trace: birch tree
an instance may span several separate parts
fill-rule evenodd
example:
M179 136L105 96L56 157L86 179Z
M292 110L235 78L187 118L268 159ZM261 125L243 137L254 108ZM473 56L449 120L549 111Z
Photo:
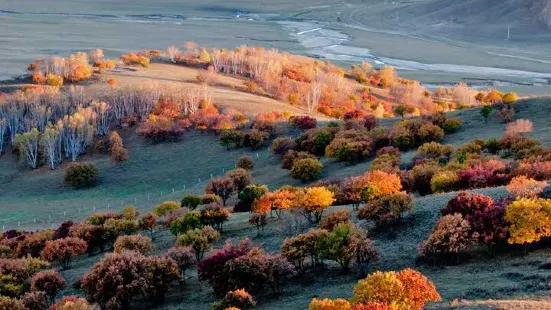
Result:
M5 139L5 135L7 127L7 120L4 118L0 118L0 154L4 153L3 152L3 148Z
M15 141L16 145L20 151L22 156L24 156L27 163L31 168L36 169L38 160L38 147L41 134L35 127L29 131L24 133L16 134Z
M60 150L58 149L62 146L59 143L61 139L60 134L60 130L54 125L50 123L45 129L43 134L41 135L40 144L44 151L48 164L52 170L55 169L56 164L59 163L59 156Z

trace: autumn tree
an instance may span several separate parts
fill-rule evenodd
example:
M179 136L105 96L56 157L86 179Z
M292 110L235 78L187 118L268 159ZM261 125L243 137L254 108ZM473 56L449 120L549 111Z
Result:
M538 198L534 199L522 198L512 202L506 208L505 218L511 223L509 231L510 235L508 242L511 244L519 244L524 245L526 251L529 244L540 241L543 238L551 237L551 232L544 227L549 227L551 215L551 200Z
M218 231L209 226L200 229L196 229L179 236L176 241L176 246L188 246L192 248L195 253L196 257L196 261L200 261L204 256L205 252L212 247L214 243L219 239L220 235Z
M87 247L87 243L83 240L79 238L75 238L67 237L67 238L52 240L47 242L40 256L45 260L51 262L56 261L60 263L64 269L69 269L71 260L80 255L86 253Z
M154 231L157 226L157 216L153 213L149 213L145 214L141 219L140 217L139 224L138 222L140 228L149 232L151 239L154 240Z
M306 158L304 159L299 159L294 161L291 168L290 174L292 178L297 179L303 182L303 183L314 180L320 176L323 166L319 160L310 158Z
M124 148L122 140L118 133L114 131L110 134L109 138L110 146L110 152L111 158L114 162L118 164L124 161L128 160L128 152L126 148Z
M223 205L225 206L227 201L234 193L236 189L235 185L231 177L220 177L218 178L212 178L207 185L205 189L205 193L210 194L214 194L218 196L222 199Z
M307 220L313 223L318 223L322 219L323 211L329 207L335 201L333 193L324 187L311 187L296 192L294 205L302 211Z
M507 186L507 191L514 197L533 198L542 192L548 185L548 181L539 181L529 178L525 176L518 176L513 178Z
M45 270L34 275L31 280L31 291L42 291L46 293L50 300L50 304L53 304L57 295L60 290L64 288L66 284L64 279L57 271L53 270Z
M186 274L185 274L187 269L191 268L196 262L196 258L191 247L176 246L169 249L165 255L166 257L171 259L175 261L178 266L180 270L180 275L183 283L185 283Z
M450 257L453 263L458 263L459 259L459 253L465 250L471 243L470 233L471 227L468 221L464 219L462 215L458 213L451 215L446 215L439 219L428 238L418 246L418 251L420 255L425 257L440 258Z

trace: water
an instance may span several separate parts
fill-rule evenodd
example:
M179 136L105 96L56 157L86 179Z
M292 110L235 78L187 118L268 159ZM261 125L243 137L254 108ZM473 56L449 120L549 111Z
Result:
M255 14L246 9L206 6L195 1L160 0L132 1L110 0L97 1L71 0L15 0L0 0L0 79L5 79L25 73L25 68L33 59L46 55L59 55L66 56L75 51L87 51L94 48L102 48L108 57L117 57L123 53L147 48L162 49L169 45L182 47L184 42L190 40L204 46L232 48L242 44L273 47L300 52L301 47L272 19L278 18L276 14Z

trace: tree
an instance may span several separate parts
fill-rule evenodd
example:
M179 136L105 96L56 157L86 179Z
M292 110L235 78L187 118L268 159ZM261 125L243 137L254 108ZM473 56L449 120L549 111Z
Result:
M485 119L486 123L487 122L493 110L493 106L488 104L483 106L482 107L480 111L481 116Z
M192 210L196 209L201 203L202 205L202 200L201 196L195 195L186 195L182 198L181 203L181 207L186 207Z
M459 259L458 255L469 246L471 242L470 235L471 226L467 220L465 220L461 214L456 213L454 214L441 217L436 224L427 240L421 243L418 247L418 251L421 256L436 258L450 256L453 263L458 263Z
M394 173L389 173L381 171L376 170L367 172L362 176L366 185L362 189L361 194L364 201L386 195L397 193L402 187L400 177Z
M321 221L318 226L320 229L324 229L328 231L332 231L334 227L336 227L338 224L345 223L345 224L350 222L351 216L350 212L347 210L337 210L323 216Z
M303 159L298 159L293 162L290 173L292 178L301 180L303 183L315 180L321 173L323 166L319 160L310 158Z
M140 213L135 206L131 205L128 205L124 207L122 213L122 218L128 220L134 221L137 220L140 214Z
M211 307L211 310L224 310L229 308L234 307L238 309L245 309L252 308L256 306L256 302L252 296L248 292L243 289L235 289L237 290L227 292L223 299L219 302L215 302Z
M223 230L223 223L227 221L230 215L230 211L224 208L218 203L213 203L204 207L200 212L200 218L201 224L207 226L212 226L220 232L224 231Z
M252 213L248 220L249 224L254 225L257 229L257 236L260 236L261 232L263 233L264 232L264 228L267 224L267 218L266 213Z
M116 163L118 164L124 161L128 160L128 153L127 149L124 148L122 140L118 133L114 131L110 134L109 138L110 144L111 145L110 150L111 159Z
M120 307L123 310L129 310L132 299L143 292L147 287L149 280L148 259L142 255L135 252L128 251L121 253L114 253L105 255L102 260L95 264L81 280L81 287L86 293L90 301L97 302L101 307L108 308Z
M75 238L67 237L67 238L52 240L47 242L41 254L41 258L47 261L51 262L56 261L60 263L64 269L69 269L71 260L76 257L85 253L87 249L87 243L83 240L79 238Z
M399 193L384 195L370 201L365 205L361 207L358 215L358 219L369 220L374 221L377 226L380 227L384 225L393 224L400 221L403 213L412 210L415 199L414 196L400 191Z
M18 148L22 154L25 158L27 163L31 168L36 169L38 162L38 150L39 142L41 135L39 131L35 127L29 131L21 134L17 134L15 137L15 143Z
M50 299L50 304L54 303L58 292L65 287L66 283L62 276L58 272L54 270L45 270L34 275L31 280L31 291L41 291L45 292Z
M146 230L149 231L151 239L154 240L154 236L153 233L157 225L157 219L156 215L150 212L150 213L145 214L139 221L139 226L142 230Z
M183 216L181 216L175 219L170 222L170 230L173 235L178 236L194 229L200 228L202 226L200 214L198 211L193 211L185 213Z
M64 296L62 299L50 307L49 310L94 310L95 306L89 304L87 300L84 298L76 296Z
M503 94L502 99L503 103L507 104L511 104L517 101L518 99L518 98L517 94L513 92L511 92Z
M165 302L165 296L173 281L179 279L180 273L179 269L175 261L164 256L153 257L147 258L147 281L144 289L148 298L153 301L155 305L158 305Z
M404 309L421 310L428 301L440 301L441 298L432 282L419 272L411 269L405 269L399 272L390 271L388 272L382 272L378 271L369 275L363 280L359 281L354 290L354 294L351 300L353 305L357 305L362 304L367 305L373 302L379 303L398 309ZM385 309L380 307L369 308L366 309Z
M218 240L220 236L219 232L215 230L211 226L207 226L200 229L196 229L179 236L176 241L176 245L181 246L187 246L191 247L194 251L196 256L196 260L199 261L203 258L206 251L212 247L214 243Z
M324 187L311 187L296 192L295 200L294 205L298 208L303 211L304 216L312 223L317 223L322 219L323 211L331 205L335 201L333 193Z
M41 291L36 291L38 292L29 292L25 293L21 299L21 301L24 305L26 310L27 309L31 309L42 310L48 309L48 302L47 297L45 293ZM0 304L0 309L6 309L4 308L3 308ZM13 308L8 308L11 309Z
M166 257L171 259L175 261L178 266L180 270L180 276L184 284L186 278L185 274L186 270L193 266L196 262L196 258L191 247L176 246L169 249L165 255Z
M404 118L404 117L407 112L407 108L403 105L398 105L394 107L394 113L402 118Z
M121 253L125 251L135 251L140 253L144 255L149 254L153 250L153 246L151 238L139 235L128 235L124 236L119 236L116 240L114 244L114 253Z
M73 163L65 170L64 181L70 185L74 188L82 188L94 186L98 183L99 171L97 167L91 164L83 163Z
M525 251L530 243L537 242L544 238L551 237L551 231L545 228L551 226L551 200L538 198L534 199L524 198L520 198L507 206L506 209L505 218L511 223L509 231L510 235L508 240L509 244L521 244L525 246Z
M249 156L241 156L238 160L236 164L237 169L238 168L241 168L246 170L249 171L254 169L254 163L251 157Z
M18 299L8 297L4 296L0 296L0 309L3 310L26 310L26 308L24 304Z
M210 180L205 189L205 193L210 194L214 194L220 197L224 206L225 206L227 201L231 196L235 192L236 188L232 178L228 177L220 177L218 178L214 178Z
M178 202L174 201L166 201L154 207L153 213L159 217L168 215L170 213L181 208L181 206Z
M343 299L336 299L332 300L327 298L325 299L319 300L315 298L314 298L309 305L308 310L348 310L352 309L350 304L347 300Z
M254 202L268 192L267 186L263 185L254 184L250 184L241 191L238 195L238 202L234 208L234 212L246 212L251 211L251 208Z
M225 175L227 177L231 178L235 187L235 191L239 193L240 192L248 185L251 183L251 177L250 173L246 170L242 168L236 168L236 169L228 171Z
M55 169L55 165L60 161L59 155L58 155L61 151L61 138L59 129L55 126L51 124L48 124L40 138L40 145L43 147L46 157L49 166L52 170Z
M514 122L508 124L506 128L505 134L508 135L523 135L532 132L533 128L533 123L530 121L526 119L519 119Z

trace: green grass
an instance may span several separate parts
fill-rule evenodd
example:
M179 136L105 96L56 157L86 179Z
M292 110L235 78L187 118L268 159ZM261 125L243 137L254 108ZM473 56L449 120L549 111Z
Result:
M134 134L132 128L121 133L130 153L130 161L116 167L106 155L89 155L84 159L99 166L102 183L93 189L73 190L62 185L63 169L30 171L16 164L13 154L3 154L0 163L0 223L8 228L17 228L17 221L22 221L22 228L54 227L67 211L65 218L80 219L96 210L105 210L109 202L111 210L120 210L125 204L135 204L142 212L149 211L156 203L170 199L179 200L184 193L201 193L210 174L218 175L232 168L237 158L244 154L254 156L256 167L253 174L254 182L265 184L274 189L284 184L300 185L289 178L288 171L279 168L280 161L265 148L257 152L244 149L226 151L212 134L189 133L183 141L177 143L151 144ZM408 267L416 268L433 280L444 299L442 303L431 305L430 308L445 308L454 299L473 299L534 297L548 295L551 271L537 268L547 262L551 252L551 248L543 246L523 255L521 249L499 254L493 258L487 255L484 248L475 248L458 266L429 266L416 264L416 246L428 236L439 215L440 210L455 193L419 197L412 211L406 215L402 224L391 231L369 231L381 255L381 260L371 266L371 270L397 270ZM329 264L324 272L307 274L286 286L283 296L268 298L260 296L259 309L306 309L312 297L349 297L358 278L356 273L342 274L337 265ZM247 224L248 214L233 214L227 224L218 246L227 238L237 239L249 237L269 252L277 252L283 239L288 236L282 221L270 220L264 235L257 237L255 228ZM460 131L445 138L444 143L459 145L475 138L501 137L506 126L494 118L486 123L475 109L454 112L450 115L463 118L463 125ZM196 272L191 271L187 286L172 286L168 304L159 309L206 309L216 299L208 285L197 280ZM519 103L516 118L526 118L532 120L535 129L532 136L542 140L547 145L551 145L548 117L551 111L550 100L538 99ZM325 167L322 177L326 179L360 174L369 168L370 162L350 165L323 159ZM73 269L63 272L69 283L76 282L101 256L81 257L75 261ZM156 244L158 254L173 245L174 238L166 231L158 233ZM504 188L476 190L497 198L505 193ZM415 152L408 152L403 155L403 162L410 161ZM382 120L385 127L397 120Z

